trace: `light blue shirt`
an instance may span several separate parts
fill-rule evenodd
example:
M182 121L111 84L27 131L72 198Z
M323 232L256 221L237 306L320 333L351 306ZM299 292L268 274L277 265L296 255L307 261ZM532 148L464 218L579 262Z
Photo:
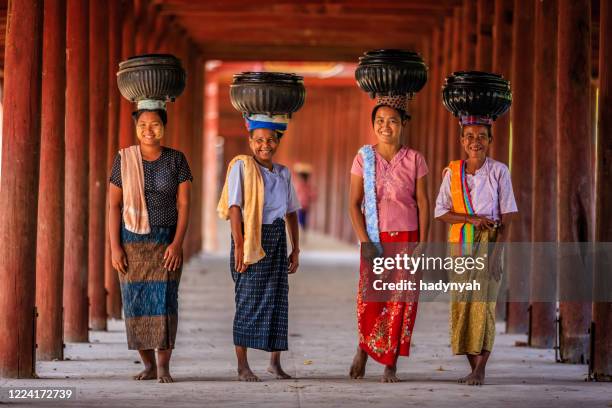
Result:
M282 165L274 163L272 171L265 167L258 164L263 179L264 187L264 195L263 224L271 224L278 218L284 219L287 214L297 211L300 207L296 192L291 181L291 174L288 168ZM243 184L244 170L244 164L242 160L238 160L232 167L228 179L228 207L236 205L242 209L244 204Z

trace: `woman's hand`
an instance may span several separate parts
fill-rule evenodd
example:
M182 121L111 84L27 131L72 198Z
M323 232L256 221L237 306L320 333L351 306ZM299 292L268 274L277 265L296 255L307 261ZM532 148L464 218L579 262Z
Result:
M378 249L374 243L370 241L365 241L361 242L361 256L365 259L371 262L372 262L374 258L378 257L380 255Z
M246 272L247 266L244 262L244 248L243 244L238 244L234 243L234 251L235 265L235 269L238 273L242 273Z
M289 263L288 268L288 274L292 274L296 272L298 268L299 264L299 250L292 250L288 258Z
M489 229L487 230L493 231L495 228L495 221L492 220L482 216L474 215L470 215L466 217L467 222L473 224L475 228L482 230Z
M173 271L179 269L182 263L182 245L177 245L179 244L172 242L167 248L164 254L164 260L163 265L165 269L169 271Z
M113 268L123 274L126 274L128 265L127 258L125 252L121 246L117 246L119 247L111 248L111 260Z

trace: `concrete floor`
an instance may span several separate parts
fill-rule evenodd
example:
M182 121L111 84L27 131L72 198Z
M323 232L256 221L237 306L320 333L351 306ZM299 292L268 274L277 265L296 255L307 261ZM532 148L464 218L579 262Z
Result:
M553 350L539 350L513 346L516 341L526 341L526 336L499 334L489 365L487 385L476 388L455 383L455 379L467 372L467 361L450 354L448 339L448 305L441 302L420 302L410 358L399 359L399 375L404 381L397 384L380 384L382 366L370 361L365 380L353 381L346 377L356 344L355 295L357 280L357 247L338 243L325 237L310 236L303 255L299 272L290 278L290 351L283 354L284 367L296 380L279 381L265 373L268 354L260 351L250 351L251 366L263 379L263 383L242 383L235 381L235 365L232 342L233 289L226 258L227 240L223 239L220 254L200 256L185 266L180 292L180 320L177 347L171 363L175 384L159 384L154 381L135 382L129 378L141 369L136 352L127 350L123 322L111 321L107 332L91 332L91 344L68 344L66 350L67 361L40 362L36 365L40 380L0 380L1 404L9 404L6 391L13 387L75 387L77 399L63 402L20 401L19 406L146 407L320 407L452 407L467 404L473 407L509 406L532 407L612 407L612 388L610 384L585 382L587 366L555 364Z

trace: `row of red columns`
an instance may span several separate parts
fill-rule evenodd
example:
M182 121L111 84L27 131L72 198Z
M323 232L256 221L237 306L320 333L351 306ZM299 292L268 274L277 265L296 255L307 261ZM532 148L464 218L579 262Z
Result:
M121 319L121 300L117 275L111 266L106 224L108 174L117 149L135 143L131 104L121 98L116 86L118 62L137 53L168 52L180 57L188 73L187 89L178 107L170 107L170 123L165 144L184 151L194 175L191 224L186 237L184 253L186 259L199 250L201 243L203 102L203 62L196 47L176 25L161 15L151 2L140 0L113 0L102 4L80 0L25 1L9 3L5 62L2 164L2 207L3 261L0 267L0 301L4 311L0 321L0 332L12 334L0 337L0 377L35 377L35 360L63 359L63 341L87 342L89 329L105 331L108 317Z
M603 185L611 173L610 147L609 56L610 6L601 2L600 36L598 166L594 164L593 125L594 102L591 95L591 1L550 0L527 2L519 0L466 0L448 15L423 45L429 58L429 82L423 93L417 95L413 109L429 117L412 123L410 143L425 153L430 169L429 201L435 200L442 170L448 161L459 158L456 120L442 107L441 92L444 77L456 70L480 70L496 72L511 80L513 103L510 113L496 121L491 156L509 165L520 216L511 229L511 240L519 242L607 242L611 240L609 189ZM595 375L600 378L610 377L612 328L609 315L610 303L568 302L575 290L577 272L590 282L592 272L585 267L573 273L563 270L576 265L559 265L559 287L560 361L583 364L589 357L589 327L593 321L595 349L590 351ZM530 346L552 348L555 336L556 307L554 302L529 301L556 292L556 265L544 264L534 251L530 269L508 263L506 295L513 300L503 312L508 333L529 333ZM431 235L433 241L444 241L444 228L434 222ZM605 280L601 273L594 277L594 287ZM595 191L594 180L596 168L599 185ZM460 65L454 48L461 51ZM461 29L456 27L461 15ZM592 211L598 209L596 220Z
M600 31L598 166L593 163L594 149L592 133L594 105L591 95L590 1L550 0L527 2L520 0L465 0L462 5L453 10L422 44L422 52L429 66L429 81L411 104L412 120L409 127L408 143L425 154L429 168L429 198L433 208L443 169L449 161L462 157L458 142L458 122L442 105L441 88L445 77L455 70L483 70L496 72L511 80L513 104L510 112L496 122L493 131L492 157L510 166L520 216L511 229L511 240L518 242L611 242L610 193L606 187L611 171L609 54L610 10L602 1ZM563 271L576 266L543 264L535 246L529 266L508 263L503 297L514 300L499 308L509 333L529 333L529 346L551 348L556 335L557 303L548 300L559 284L560 361L581 364L589 358L589 325L595 328L590 358L596 377L610 376L612 329L609 303L569 302L578 279L592 280L590 270ZM317 129L342 123L358 123L368 129L368 124L353 117L345 105L338 109L334 97L343 97L340 91L332 91L308 87L308 103L295 117L310 119L296 121L286 142L286 161L312 161L316 169L313 181L321 186L313 214L313 227L341 238L353 239L348 220L343 214L345 203L337 194L348 194L336 175L339 166L345 185L346 169L357 148L372 136L355 128L346 139L347 128L330 133L318 130L326 154L315 146L300 143L299 139L314 131L305 124L316 119ZM433 222L430 239L437 242L445 241L445 229L441 223ZM595 289L606 279L600 274L592 278ZM360 117L368 117L367 104L361 104ZM337 119L329 118L328 112L343 112ZM593 186L596 169L598 187ZM352 97L353 104L364 98Z

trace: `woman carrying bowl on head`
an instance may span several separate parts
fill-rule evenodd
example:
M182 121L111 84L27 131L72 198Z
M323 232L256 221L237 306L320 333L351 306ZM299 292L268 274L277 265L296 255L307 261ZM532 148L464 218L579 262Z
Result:
M482 114L482 106L477 106L477 98L472 99L474 105L465 107L463 112L456 113L460 118L460 141L466 159L452 161L445 170L435 207L435 218L449 224L449 241L451 254L457 256L469 255L474 258L485 259L485 268L469 270L460 274L451 273L451 279L457 281L478 281L481 286L480 290L469 295L452 294L450 317L450 332L452 353L459 355L466 355L472 371L457 381L471 385L480 385L484 383L486 365L493 347L495 332L495 306L501 275L502 244L508 239L508 227L518 211L513 193L509 170L506 165L487 156L488 149L493 140L491 129L493 118L510 107L510 91L507 87L508 99L506 108L496 115ZM469 109L480 109L479 114L469 114ZM448 77L447 87L454 77ZM481 76L488 75L476 73Z
M418 305L417 301L396 301L392 299L385 302L365 301L364 296L368 261L362 257L368 246L371 250L372 242L389 243L426 242L428 233L429 219L429 206L426 190L427 165L422 153L401 144L400 137L409 117L407 113L407 96L379 96L371 116L373 128L378 144L363 146L352 162L349 211L354 230L363 247L357 304L359 343L350 371L350 378L363 379L368 356L385 366L381 382L398 382L396 366L398 356L409 356L410 343Z
M141 100L136 111L132 114L139 144L120 150L115 158L110 176L109 199L109 229L113 267L119 272L129 350L138 350L144 365L144 370L135 376L136 380L158 379L162 384L172 382L169 367L172 350L175 346L178 318L178 288L181 275L183 258L182 246L188 224L192 176L184 153L161 145L167 120L165 102L158 100Z

